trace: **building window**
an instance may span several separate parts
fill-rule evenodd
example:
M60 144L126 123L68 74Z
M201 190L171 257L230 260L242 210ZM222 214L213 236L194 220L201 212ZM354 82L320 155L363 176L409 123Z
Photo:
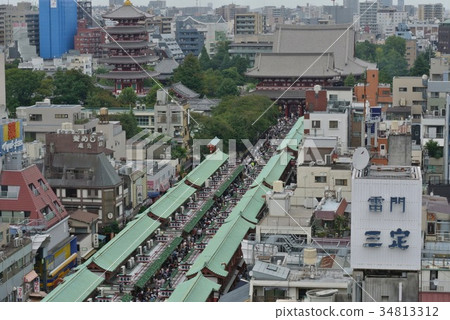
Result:
M55 119L66 119L68 118L68 114L55 114Z
M67 188L66 191L66 197L72 198L76 198L77 196L77 189L71 188Z
M424 92L425 90L425 88L423 87L413 87L413 92Z
M42 114L30 114L29 117L29 121L42 121Z
M39 192L33 183L32 183L28 185L30 186L29 187L31 191L32 191L35 196L36 194L36 196L40 194Z
M315 129L320 129L320 121L318 120L312 120L312 128Z
M329 129L338 129L338 121L336 120L330 120L329 123Z
M335 185L338 186L347 186L347 179L336 179L335 181Z
M407 92L407 90L408 92L407 87L400 87L399 90L399 92Z
M327 181L327 177L325 176L315 176L315 183L326 183Z

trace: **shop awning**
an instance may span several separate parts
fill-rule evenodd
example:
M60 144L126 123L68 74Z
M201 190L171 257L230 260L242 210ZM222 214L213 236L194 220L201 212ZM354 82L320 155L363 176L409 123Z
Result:
M31 282L38 277L38 274L33 270L31 271L27 274L24 277L24 281L25 283L29 283Z

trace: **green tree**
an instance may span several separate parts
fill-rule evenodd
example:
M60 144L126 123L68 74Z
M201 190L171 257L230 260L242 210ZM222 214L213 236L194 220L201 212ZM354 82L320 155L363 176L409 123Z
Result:
M187 149L182 147L178 145L171 148L171 155L172 159L178 159L183 160L181 159L186 159L187 155Z
M129 139L131 138L141 131L141 128L138 127L137 121L133 112L131 110L128 112L117 114L113 114L109 116L109 119L113 121L120 121L120 125L121 124L123 129L126 133L126 138Z
M428 155L431 157L439 159L440 158L443 156L443 147L440 147L438 142L431 139L425 144L425 148L428 152Z
M196 115L193 116L200 125L197 129L198 130L195 134L195 138L212 139L216 136L223 140L225 149L227 149L229 139L237 139L237 149L243 151L245 147L240 139L248 139L255 142L259 135L277 122L278 110L277 106L269 107L273 104L269 98L261 96L249 96L237 97L229 96L222 99L221 103L213 110L211 117Z
M370 62L376 62L376 51L377 45L373 44L366 40L367 41L356 43L355 52L355 56L360 59Z
M216 97L217 95L218 89L224 79L222 73L218 70L209 69L203 73L202 80L203 94L208 97Z
M404 76L408 75L408 65L406 60L403 55L402 55L396 51L390 50L387 55L383 55L378 63L378 67L380 71L379 76L380 82L385 83L392 83L393 76Z
M229 96L235 96L239 95L239 91L237 87L235 82L231 79L229 78L225 78L220 85L217 91L217 95L220 97Z
M127 87L123 89L118 97L118 100L122 107L129 107L130 109L135 106L137 100L137 96L135 90L131 87Z
M227 69L224 69L222 72L222 76L223 74L224 78L229 78L233 80L237 85L242 85L245 83L244 78L244 77L240 75L236 67L231 67Z
M153 108L156 102L157 96L157 91L164 87L163 86L160 82L156 80L157 82L152 86L144 99L144 102L147 108Z
M430 66L428 62L430 60L426 60L426 54L421 52L415 61L413 66L410 71L410 75L412 76L416 76L429 75Z
M181 65L176 69L175 69L173 78L175 82L180 82L184 85L198 93L202 93L202 74L200 64L197 58L193 54L189 54L185 59Z
M11 68L5 71L6 103L10 112L14 114L17 107L22 106L28 106L34 104L39 97L36 97L36 91L40 88L42 80L46 77L44 72L38 72L14 68Z
M203 46L201 53L198 59L202 70L208 70L210 67L211 60L209 55L207 51L205 46Z
M244 74L247 70L250 64L250 61L246 58L238 56L234 56L231 60L231 64L235 67L240 75L244 75Z
M119 108L120 104L116 98L110 91L100 88L94 88L89 94L87 99L85 105L90 108L97 109L104 107L111 108Z
M58 70L54 76L54 80L55 88L53 102L56 104L76 104L85 102L89 94L93 89L94 87L92 79L90 76L84 74L78 70L73 69L65 71Z
M354 76L351 72L345 79L344 81L344 85L349 87L353 87L355 85L356 81Z
M387 53L393 50L400 54L401 56L405 56L406 50L406 40L403 38L396 36L391 36L386 39L383 49L384 53Z

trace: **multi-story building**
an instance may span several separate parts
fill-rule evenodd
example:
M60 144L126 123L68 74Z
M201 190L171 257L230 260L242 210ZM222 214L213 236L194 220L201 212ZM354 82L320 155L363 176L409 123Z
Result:
M415 62L417 58L417 41L415 40L406 40L406 48L405 57L408 63L408 68L411 69L414 65Z
M70 125L66 125L66 130L76 130L81 129L88 133L94 132L98 121L97 119L86 119L81 105L53 105L48 99L41 102L37 102L35 105L26 107L19 107L16 112L18 118L26 122L26 126L24 128L25 140L39 140L45 143L45 134L51 132L57 132L57 130L63 128L63 123L70 123Z
M207 51L210 56L215 54L215 49L217 41L225 41L228 27L227 22L220 16L213 16L195 17L190 16L186 17L179 17L176 23L176 30L175 32L176 40L183 51L185 55L191 53L197 56L199 55L204 45Z
M162 0L159 0L155 1L149 1L148 7L149 6L151 8L157 8L162 9L166 8L166 1Z
M35 282L37 275L33 268L32 241L28 238L24 237L16 238L10 234L10 225L0 221L0 245L1 249L0 254L2 261L0 265L0 302L7 302L27 301L30 293L35 291ZM39 291L39 282L37 282L37 291Z
M118 95L125 88L132 87L139 96L145 94L145 89L143 85L143 80L153 76L157 76L157 72L144 72L139 65L144 64L151 64L158 60L158 57L154 55L150 49L156 45L149 42L149 36L146 22L150 15L133 6L129 0L127 0L123 6L117 9L103 15L103 19L109 19L118 23L106 29L112 39L107 39L107 43L103 44L102 47L109 50L108 57L99 60L100 62L114 66L111 72L97 76L103 78L113 80L115 83L113 92Z
M94 23L92 19L92 1L90 0L77 0L77 20L82 20L86 21L86 25L89 27L92 27Z
M359 14L359 0L344 0L343 4L345 8L349 8L351 11L352 15L356 15Z
M388 9L382 9L378 10L377 15L378 32L383 36L387 37L395 34L396 28L399 24L406 22L407 18L407 12L399 12L394 9L390 8Z
M260 53L269 53L273 51L273 35L267 34L261 34L257 35L235 35L233 42L229 44L229 52L231 57L238 56L248 59L249 63L249 67L253 67L255 62L256 55Z
M4 53L0 50L0 120L4 118L6 118L7 114L6 109L6 98L5 77L5 57Z
M41 287L45 291L56 286L61 280L77 263L77 242L76 237L70 237L68 229L68 213L41 172L36 165L29 166L20 152L11 152L6 155L5 163L0 180L2 194L0 198L1 220L16 226L18 235L25 233L33 239L33 249L36 253L35 262L35 268L41 280Z
M124 203L129 191L124 188L123 180L119 176L106 155L112 153L105 146L105 140L102 134L77 132L69 133L50 133L46 137L45 174L48 181L63 205L70 211L82 209L99 215L99 223L103 226L108 225L114 222L125 223Z
M14 26L19 25L26 26L27 34L31 45L39 47L39 12L31 6L31 3L27 2L19 2L16 6L4 4L0 5L0 45L7 46L13 41L14 35Z
M229 21L229 22L234 20L236 14L244 14L249 12L249 6L242 6L234 4L228 4L230 5L225 5L221 7L215 9L215 11L216 15L221 16L227 21Z
M154 26L158 28L158 33L161 34L172 34L172 25L173 17L157 16L153 18L152 23Z
M438 36L438 51L444 54L450 54L450 19L448 19L439 25Z
M77 3L70 0L39 0L39 22L40 44L40 56L45 59L58 58L68 51L74 48L74 37L77 31Z
M234 25L234 34L236 35L259 34L263 32L265 28L264 18L260 13L253 13L239 14L235 14Z
M427 20L433 21L437 19L438 20L443 21L444 13L445 13L442 3L437 3L439 4L419 4L418 9L418 19L421 21L429 21Z
M173 36L169 34L162 34L160 35L161 39L158 42L158 47L166 52L168 58L172 58L179 63L180 63L184 60L185 56L184 52L183 51Z
M377 20L378 2L374 1L367 1L363 2L360 2L359 7L359 12L360 18L359 22L360 28L363 32L368 33L377 33L378 29Z
M411 107L411 115L413 119L420 118L422 114L426 109L426 86L423 81L422 77L393 77L393 107Z
M352 23L353 21L353 14L350 8L346 8L343 6L332 5L334 6L323 6L324 13L328 14L335 24L343 24Z
M419 273L421 266L422 232L422 178L420 168L408 166L368 166L369 158L365 159L361 156L356 163L357 169L353 169L352 180L351 262L355 282L353 286L353 301L361 301L392 302L396 301L409 302L418 301Z
M91 54L95 58L101 58L103 51L100 45L104 42L105 38L103 34L102 29L98 27L90 27L87 20L82 19L78 21L78 26L77 33L74 39L74 48L82 54Z

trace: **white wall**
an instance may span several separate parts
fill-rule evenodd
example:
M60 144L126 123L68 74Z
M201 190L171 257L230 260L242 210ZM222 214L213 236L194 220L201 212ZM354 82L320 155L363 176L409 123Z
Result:
M351 245L351 267L355 269L409 270L420 270L421 266L421 219L422 185L421 176L419 179L355 178L356 171L354 171L352 184ZM394 248L389 248L394 239L390 233L399 229L410 231L409 236L404 238L404 246L408 245L408 249ZM378 243L382 243L380 248L366 247L362 244L370 242L364 234L368 231L381 231ZM381 212L369 211L369 203L368 199L379 195L384 199ZM405 197L405 212L402 212L402 205L394 204L391 213L390 208L390 197Z

